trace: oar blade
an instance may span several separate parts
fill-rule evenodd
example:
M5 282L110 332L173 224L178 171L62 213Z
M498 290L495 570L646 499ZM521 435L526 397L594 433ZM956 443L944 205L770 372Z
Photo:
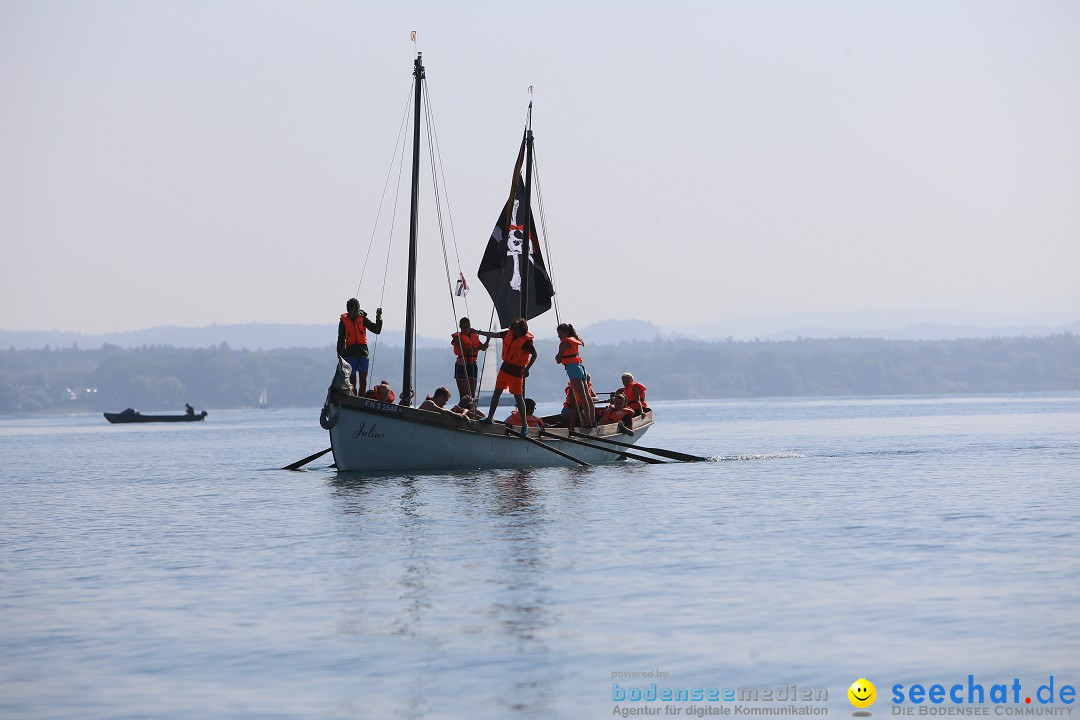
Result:
M574 444L636 460L650 464L668 464L661 460L629 452L622 449L614 449L579 440L574 440L568 437L567 438L542 430L540 435L557 439Z
M330 452L331 452L332 448L328 448L326 449L286 466L281 469L284 470L297 470L309 463Z
M635 445L634 448L672 459L684 462L712 462L712 459L704 457L658 448L648 448Z

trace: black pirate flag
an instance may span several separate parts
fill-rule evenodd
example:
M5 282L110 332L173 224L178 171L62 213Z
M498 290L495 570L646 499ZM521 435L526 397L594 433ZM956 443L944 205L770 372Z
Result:
M528 300L524 317L529 320L551 309L554 291L539 246L536 226L530 209L529 218L530 236L528 257L524 258L524 211L525 187L521 175L525 146L523 139L513 174L513 189L493 229L478 271L478 277L491 297L499 317L500 327L508 327L513 320L522 316L521 291L524 274L528 273Z

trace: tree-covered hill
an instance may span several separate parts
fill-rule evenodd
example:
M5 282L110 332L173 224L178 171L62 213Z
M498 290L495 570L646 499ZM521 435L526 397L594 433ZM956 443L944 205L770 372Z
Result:
M660 340L584 347L584 358L598 392L617 388L622 371L630 371L648 386L650 399L901 394L980 393L1077 390L1080 386L1080 338L1067 333L1037 338L1005 338L938 341L894 341L863 339L801 340L778 342L709 342L685 340ZM334 371L335 359L332 347L262 351L232 350L225 344L202 349L150 346L127 350L108 345L99 349L55 348L0 351L0 414L120 410L131 406L147 411L181 409L185 402L207 409L254 406L264 388L273 406L321 406ZM567 378L554 361L555 343L538 342L539 359L528 380L527 393L540 400L561 400ZM442 384L454 389L450 348L419 350L415 357L420 397ZM401 381L401 349L383 346L374 356L371 385L385 378L397 389ZM487 365L485 385L490 385L499 361L493 356Z

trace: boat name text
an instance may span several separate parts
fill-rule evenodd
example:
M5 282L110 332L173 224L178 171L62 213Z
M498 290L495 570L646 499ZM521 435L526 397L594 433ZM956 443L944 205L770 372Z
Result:
M376 439L384 438L384 434L376 431L377 424L373 424L369 430L364 422L362 422L357 430L352 434L352 438L355 439L361 436Z

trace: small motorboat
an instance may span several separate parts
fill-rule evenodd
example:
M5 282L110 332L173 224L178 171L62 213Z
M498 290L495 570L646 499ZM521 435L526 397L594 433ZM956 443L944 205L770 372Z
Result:
M129 408L119 413L103 413L108 422L116 424L129 423L164 422L188 422L203 421L208 414L205 410L200 413L191 412L177 415L145 415L134 409Z

